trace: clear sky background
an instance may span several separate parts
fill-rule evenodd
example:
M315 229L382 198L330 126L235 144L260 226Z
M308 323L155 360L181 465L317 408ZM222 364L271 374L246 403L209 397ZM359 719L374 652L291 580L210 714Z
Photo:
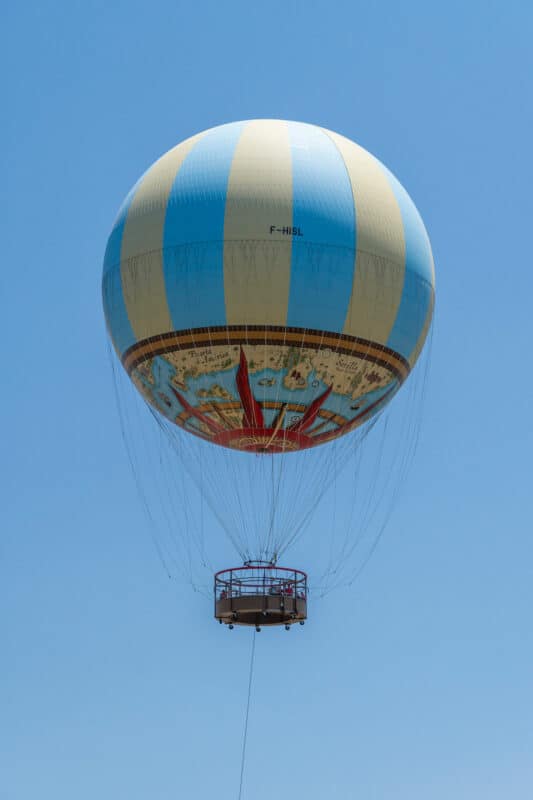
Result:
M533 600L531 299L533 292L531 253L532 6L527 2L302 2L179 2L46 1L11 3L3 15L1 151L3 155L1 318L5 348L2 411L0 587L0 800L157 800L236 797L251 632L227 632L213 622L211 605L187 587L168 580L157 560L123 447L114 399L100 298L101 263L108 233L121 200L142 171L173 144L206 127L237 119L273 117L315 122L355 139L391 167L416 201L431 235L437 270L437 304L430 380L420 443L409 480L382 543L356 585L315 604L309 624L293 632L263 631L258 640L244 797L360 800L525 800L533 796Z

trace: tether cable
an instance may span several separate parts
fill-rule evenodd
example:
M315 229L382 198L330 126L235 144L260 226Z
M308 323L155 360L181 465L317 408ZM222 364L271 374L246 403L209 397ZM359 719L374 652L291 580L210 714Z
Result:
M240 777L238 800L241 800L242 796L243 781L244 773L246 750L248 727L250 705L252 684L254 661L255 651L256 633L254 630L253 635L252 644L249 673L248 690L246 709L244 727L242 751Z

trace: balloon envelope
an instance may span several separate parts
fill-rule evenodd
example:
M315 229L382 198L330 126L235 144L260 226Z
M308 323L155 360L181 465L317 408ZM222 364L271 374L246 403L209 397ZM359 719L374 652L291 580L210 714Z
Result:
M330 441L363 424L385 406L405 380L420 354L430 325L434 299L434 269L429 239L415 206L395 177L367 151L340 135L313 125L275 120L256 120L226 124L197 134L169 151L147 171L125 199L107 244L102 290L107 324L114 347L130 377L147 402L175 424L210 442L245 451L274 452L304 449Z

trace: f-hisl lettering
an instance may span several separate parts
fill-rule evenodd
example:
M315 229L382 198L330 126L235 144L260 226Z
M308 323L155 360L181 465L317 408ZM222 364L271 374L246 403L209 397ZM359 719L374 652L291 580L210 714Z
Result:
M300 227L288 227L290 226L279 227L272 225L270 227L270 233L271 235L275 232L285 235L300 236L302 238L303 234L301 231Z

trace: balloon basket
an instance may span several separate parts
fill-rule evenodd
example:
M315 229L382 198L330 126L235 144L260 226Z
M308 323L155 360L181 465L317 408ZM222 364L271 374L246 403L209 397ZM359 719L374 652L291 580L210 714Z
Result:
M307 617L307 574L301 571L277 566L271 562L259 561L248 561L242 566L217 572L214 577L214 616L222 624L226 624L232 629L234 625L255 626L257 630L264 626L284 625L287 630L296 622L303 625Z

